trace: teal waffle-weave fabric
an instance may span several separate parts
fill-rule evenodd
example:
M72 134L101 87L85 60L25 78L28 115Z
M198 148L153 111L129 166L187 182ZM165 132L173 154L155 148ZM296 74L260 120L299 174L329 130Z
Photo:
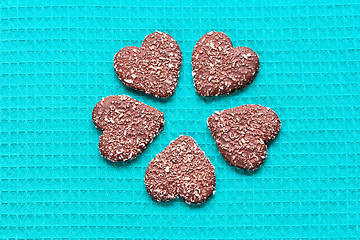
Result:
M134 239L360 239L360 60L360 0L254 1L195 1L155 0L151 1L65 0L1 0L0 87L0 239L106 239L111 238ZM157 203L148 195L144 186L144 172L150 160L181 134L192 136L216 168L216 194L200 206L189 206L180 199L165 203ZM165 112L165 128L136 160L116 164L108 162L100 156L97 145L101 132L96 130L91 120L92 107L104 96L125 94ZM282 128L276 139L269 144L267 162L251 175L228 165L219 152L206 124L206 118L216 111L244 104L260 104L276 111L282 122ZM227 96L204 98L195 93L191 71L191 55L194 46L201 36L210 31L222 31L230 37L235 47L246 46L257 52L260 58L260 70L254 82L244 89ZM115 74L112 64L114 53L126 46L140 46L145 36L157 30L169 33L180 45L183 56L179 82L174 95L168 99L160 100L124 86Z

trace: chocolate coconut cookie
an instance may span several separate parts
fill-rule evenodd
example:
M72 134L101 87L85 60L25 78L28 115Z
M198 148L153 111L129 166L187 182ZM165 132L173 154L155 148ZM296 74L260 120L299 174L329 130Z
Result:
M196 143L195 140L188 136L181 136L172 142L150 162L145 173L145 184L148 192L156 201L167 201L175 198L179 196L183 198L188 203L199 203L203 202L213 194L215 187L215 171L210 161Z
M254 170L261 165L262 165L267 155L266 150L267 148L266 143L276 137L281 127L280 120L275 112L268 108L258 105L245 105L231 109L217 112L210 116L207 121L208 126L215 140L220 152L229 163L231 165L239 167L248 170Z
M179 45L177 43L168 33L156 32L145 37L141 47L125 47L115 54L114 61L114 68L118 76L124 84L134 89L142 91L157 97L164 98L171 96L174 92L177 85L182 57Z
M216 96L224 94L229 94L239 89L243 88L252 82L258 72L259 66L259 57L254 51L246 47L239 47L233 48L230 38L225 34L221 32L211 32L204 35L197 43L194 48L192 56L192 64L195 89L201 96Z
M97 103L92 112L92 119L96 126L103 131L102 135L100 136L99 147L100 153L106 158L114 162L132 159L139 155L163 128L164 124L164 117L163 113L156 109L125 95L119 96L109 96Z

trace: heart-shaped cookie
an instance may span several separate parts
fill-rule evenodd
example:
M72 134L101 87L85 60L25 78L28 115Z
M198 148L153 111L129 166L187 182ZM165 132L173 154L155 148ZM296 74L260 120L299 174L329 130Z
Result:
M275 112L268 108L258 105L245 105L231 109L216 112L208 118L207 123L210 130L222 155L230 164L247 170L253 170L262 165L267 155L266 150L267 149L266 142L267 142L275 138L279 131L281 126L280 120Z
M195 88L198 93L203 96L216 96L224 94L229 94L236 90L243 88L252 82L258 72L259 66L259 57L254 51L246 47L239 47L233 48L230 38L225 34L221 32L210 32L201 37L194 48L192 56L192 65Z
M214 168L210 161L205 155L205 154L196 143L194 139L188 136L180 136L175 140L173 141L149 163L148 167L145 174L145 184L148 192L156 201L166 201L181 196L188 203L199 203L203 202L213 194L215 187L215 173Z
M115 54L114 59L114 68L118 76L124 84L134 89L142 91L157 97L166 98L173 94L177 85L182 58L180 48L176 41L168 34L157 31L145 37L141 47L125 47Z
M163 128L164 124L164 117L163 113L156 109L125 95L119 96L110 96L103 99L97 103L92 112L92 119L96 126L103 131L99 141L99 149L102 156L114 162L132 159L139 155Z

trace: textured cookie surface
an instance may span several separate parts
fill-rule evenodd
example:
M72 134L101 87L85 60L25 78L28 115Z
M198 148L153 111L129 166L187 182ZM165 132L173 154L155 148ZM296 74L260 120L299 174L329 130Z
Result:
M229 94L234 91L243 88L252 82L258 72L259 66L259 59L257 54L249 48L245 47L239 47L233 48L230 38L225 34L221 32L211 32L204 35L197 43L194 48L192 56L192 65L195 88L198 93L203 96L215 96L225 94Z
M157 97L166 98L173 94L177 85L181 62L181 53L180 48L176 41L171 36L166 33L156 32L145 37L141 47L125 47L115 54L114 61L114 68L118 76L124 84L134 89L142 91Z
M163 128L164 124L164 117L163 113L156 109L125 95L121 95L119 96L109 96L97 103L92 112L92 119L96 126L103 131L102 135L100 136L99 147L100 153L106 158L112 161L125 161L134 158L142 152L146 147Z
M275 112L268 108L258 105L245 105L215 113L207 119L208 126L215 140L220 152L229 163L229 164L248 170L254 170L262 164L266 157L267 142L275 138L279 131L281 126L280 120Z
M195 140L188 136L179 136L176 140L172 141L169 145L150 162L145 174L145 184L148 192L156 201L166 201L181 196L188 203L199 203L203 202L213 194L215 187L215 171L210 161L205 155L205 154L196 143Z

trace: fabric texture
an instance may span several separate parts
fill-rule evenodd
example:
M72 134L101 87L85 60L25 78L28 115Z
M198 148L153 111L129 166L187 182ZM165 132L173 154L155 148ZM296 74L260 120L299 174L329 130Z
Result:
M109 238L140 239L359 239L360 233L360 100L360 1L356 0L259 1L255 0L243 1L220 0L216 1L136 0L113 1L103 0L48 0L2 0L0 8L0 179L0 239L105 239ZM165 203L158 203L152 200L145 189L144 174L149 162L180 134L192 136L216 168L216 194L203 204L189 206L179 199ZM99 153L98 144L101 131L97 130L91 120L91 110L102 97L125 94L165 112L165 128L137 159L123 163L112 163L103 159ZM269 107L277 113L282 123L280 133L268 146L268 156L263 166L252 174L229 166L221 155L206 125L207 118L216 111L232 108L244 104L258 104ZM195 92L192 75L191 56L195 44L206 32L221 31L230 37L234 47L244 46L252 48L260 57L260 69L256 78L249 86L228 96L202 97ZM127 87L118 79L113 68L114 53L127 46L140 46L145 36L157 30L170 34L180 46L183 56L179 82L174 95L167 99L158 99Z

